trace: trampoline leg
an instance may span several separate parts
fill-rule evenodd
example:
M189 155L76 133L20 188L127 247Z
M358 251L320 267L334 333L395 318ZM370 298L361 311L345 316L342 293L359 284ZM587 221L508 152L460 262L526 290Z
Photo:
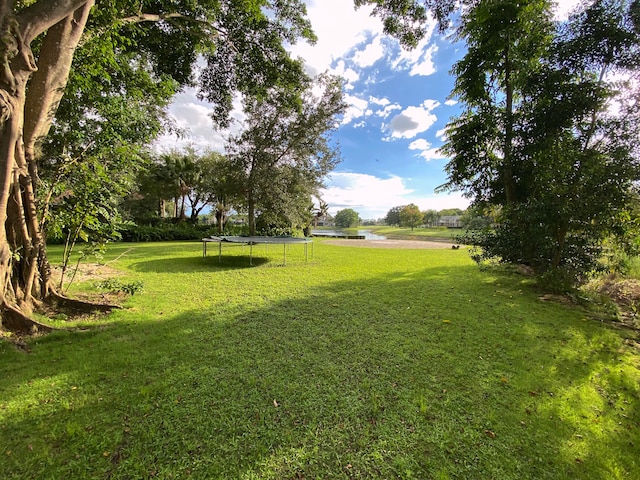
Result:
M252 252L253 244L250 244L250 266L253 266L252 261Z

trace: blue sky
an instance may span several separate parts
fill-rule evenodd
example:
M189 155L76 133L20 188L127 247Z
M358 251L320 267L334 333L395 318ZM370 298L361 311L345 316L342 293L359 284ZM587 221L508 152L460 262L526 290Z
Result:
M453 63L464 55L464 44L456 44L438 34L433 21L430 34L415 49L408 51L401 48L397 41L383 35L381 21L371 16L368 8L354 10L351 0L307 0L308 14L318 38L316 45L298 44L290 47L292 54L305 60L308 71L313 74L328 70L346 78L345 95L349 107L334 137L340 145L343 160L326 180L326 188L321 192L322 199L328 203L332 214L343 208L353 208L365 219L384 217L391 207L413 203L422 209L466 208L470 202L458 193L435 195L434 189L447 181L444 170L447 160L436 152L444 141L443 130L448 121L460 112L460 105L449 97L454 80L449 73ZM177 124L188 132L186 138L163 137L159 143L160 148L180 148L181 144L191 144L198 148L209 148L223 152L225 132L214 132L208 115L210 108L196 99L193 91L186 91L177 97L170 111ZM556 15L563 18L576 0L560 0ZM240 128L243 115L239 109L232 114L238 121L234 129Z

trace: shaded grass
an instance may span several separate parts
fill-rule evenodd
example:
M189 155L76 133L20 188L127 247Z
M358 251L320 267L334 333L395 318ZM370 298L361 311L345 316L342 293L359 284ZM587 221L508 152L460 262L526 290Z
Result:
M32 341L28 356L0 343L0 478L550 478L637 478L639 474L640 375L638 355L623 344L628 332L614 331L568 306L541 302L526 279L497 271L479 271L462 250L380 250L330 246L317 241L313 258L306 263L299 247L292 246L284 268L280 249L254 250L258 266L250 268L241 248L226 250L220 264L216 255L202 259L198 243L140 244L114 264L128 279L145 281L144 293L130 298L127 309L95 322L88 331L60 332ZM133 245L116 245L109 254L114 258Z

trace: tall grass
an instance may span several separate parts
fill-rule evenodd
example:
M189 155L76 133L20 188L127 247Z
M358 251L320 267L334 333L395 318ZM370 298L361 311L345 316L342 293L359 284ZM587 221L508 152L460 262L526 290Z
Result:
M0 477L10 479L115 478L237 478L241 479L324 478L599 479L640 477L640 362L631 332L619 331L595 321L576 307L541 300L528 279L499 271L480 271L462 250L381 250L333 246L317 241L312 258L305 262L302 246L290 246L285 267L281 247L254 246L254 267L249 267L247 247L225 248L220 264L216 254L202 259L200 243L127 244L111 247L110 260L134 248L111 265L121 270L123 281L144 281L144 292L128 299L127 308L100 320L84 321L77 330L56 332L30 341L31 354L22 353L7 343L0 343ZM75 289L90 290L89 281Z

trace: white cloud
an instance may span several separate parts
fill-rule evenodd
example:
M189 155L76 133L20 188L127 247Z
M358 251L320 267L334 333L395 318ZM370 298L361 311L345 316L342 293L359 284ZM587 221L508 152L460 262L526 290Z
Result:
M393 111L397 110L401 110L403 108L398 104L391 104L393 105L388 105L384 108L377 111L376 115L382 118L387 118Z
M330 211L333 215L339 210L346 208L351 208L357 211L362 218L375 218L384 214L391 207L405 203L404 196L411 194L411 190L407 189L402 178L393 175L388 178L379 178L369 174L338 172L333 172L327 182L327 187L322 192L321 197L330 205ZM372 212L377 212L373 217Z
M437 45L433 44L427 49L417 62L411 67L410 74L412 76L416 75L427 76L431 75L436 72L436 67L434 62L433 57L437 51Z
M410 144L408 148L411 150L418 150L420 151L417 155L425 159L426 161L442 159L447 158L440 153L439 153L437 148L433 148L432 144L424 139L417 139Z
M459 103L458 102L458 101L451 99L445 101L445 105L449 106L453 106Z
M296 56L304 58L308 66L317 73L329 69L333 61L345 56L355 46L366 40L382 33L383 27L381 20L377 17L371 17L373 7L365 6L357 10L353 7L353 2L341 0L311 0L307 2L308 17L312 22L312 27L318 38L314 46L302 43L290 47L290 51ZM361 58L364 62L365 55Z
M346 103L349 105L343 117L342 124L345 125L350 123L354 120L366 116L369 111L370 114L370 110L368 108L368 101L357 97L352 95L346 94L344 97Z
M446 142L447 140L446 132L446 128L445 128L438 130L435 134L437 138L443 142Z
M580 0L555 0L556 5L554 13L556 14L554 16L556 20L566 20L571 12L580 2Z
M436 44L431 43L434 30L436 26L436 22L430 18L427 28L428 30L425 36L415 48L411 49L400 48L400 52L398 56L392 64L393 70L409 70L409 74L412 76L416 75L427 76L435 73L436 67L433 58L438 49Z
M354 83L358 81L360 77L356 71L351 68L347 67L344 61L341 59L331 71L332 74L338 75L342 77L346 80L345 90L349 91L354 89Z
M386 98L383 98L381 99L371 96L370 95L369 100L370 102L377 105L383 106L383 107L388 105L390 104L390 100Z
M431 147L431 143L424 139L417 139L410 143L409 148L411 150L422 150L427 149Z
M386 178L381 178L368 174L344 172L333 172L327 182L327 187L321 193L322 199L328 203L330 213L334 215L339 210L351 208L358 212L361 218L366 219L383 218L392 207L413 203L419 206L421 210L433 209L440 210L447 208L467 208L470 202L459 194L419 194L406 186L406 180L397 176L390 176Z
M376 35L370 43L362 50L357 51L354 55L353 60L355 64L361 68L369 67L373 65L384 56L384 47L381 41L381 35Z
M392 138L413 138L419 133L424 132L434 124L437 119L436 115L431 112L440 105L439 101L427 99L419 106L412 106L408 107L399 114L393 117L390 123L383 126L383 129L391 131L390 137L385 138L388 140Z

